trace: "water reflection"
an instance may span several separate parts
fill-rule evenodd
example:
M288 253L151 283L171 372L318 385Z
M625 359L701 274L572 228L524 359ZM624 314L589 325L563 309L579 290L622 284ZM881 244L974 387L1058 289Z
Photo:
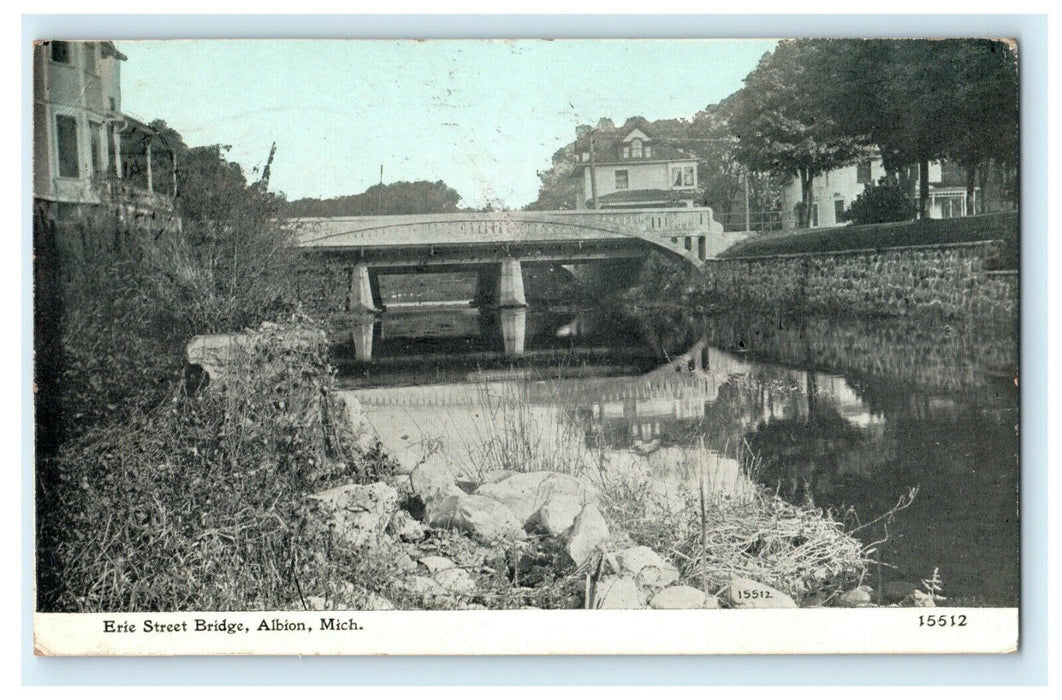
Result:
M521 310L520 320L478 310L452 308L387 313L372 326L375 345L371 363L342 345L336 350L346 384L358 388L378 427L406 436L414 424L421 433L460 435L467 444L453 459L470 461L473 438L487 436L491 414L484 410L483 387L528 408L543 442L560 451L588 451L607 456L611 468L647 463L656 471L660 488L676 488L696 477L688 468L693 447L703 444L721 474L732 474L735 489L739 450L748 448L756 457L758 480L794 502L810 501L865 523L888 510L914 486L920 489L914 504L889 523L878 523L859 532L864 542L879 541L882 580L901 579L917 582L939 567L951 604L1017 605L1018 584L1016 335L1013 330L966 325L925 327L903 321L841 321L755 317L698 319L684 312L638 316L605 309Z

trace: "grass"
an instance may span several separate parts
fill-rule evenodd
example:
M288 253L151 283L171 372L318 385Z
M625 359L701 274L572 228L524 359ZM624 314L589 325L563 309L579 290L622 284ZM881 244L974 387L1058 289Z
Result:
M919 245L959 243L990 240L1003 240L1008 251L1008 259L999 261L997 269L1016 269L1019 220L1017 212L1003 212L962 218L837 227L755 237L734 245L721 254L721 258L735 258L790 254L888 248Z

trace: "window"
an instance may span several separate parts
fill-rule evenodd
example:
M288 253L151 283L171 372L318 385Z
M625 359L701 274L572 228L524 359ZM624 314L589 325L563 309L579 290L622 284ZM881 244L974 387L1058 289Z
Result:
M694 166L685 166L683 167L677 167L672 169L672 187L690 187L694 186Z
M581 152L580 155L580 161L585 162L588 160L589 156L588 152ZM111 98L111 109L114 110L115 108L113 98Z
M102 123L91 121L89 123L89 136L91 152L91 167L94 172L101 172L102 144L101 134L103 126Z
M70 46L69 42L63 41L52 41L50 44L50 55L52 61L59 63L70 64Z
M77 123L74 117L66 115L56 115L56 137L58 156L58 164L59 176L77 178L79 174L78 141L77 136Z
M92 42L86 42L83 44L84 52L84 66L85 72L94 75L98 75L98 70L97 57L96 53L97 49L96 44Z
M630 144L631 152L631 156L635 158L643 158L642 146L643 146L641 139L633 139Z
M856 174L857 178L857 184L865 184L871 182L871 167L872 165L870 160L865 160L857 163L857 170Z
M628 170L616 170L614 174L615 176L615 190L628 189L629 185L629 174Z
M652 156L651 149L651 145L647 143L644 146L644 157L647 158L651 158Z
M626 159L630 157L630 150L629 146L624 145L622 148L622 158Z
M843 215L845 208L845 204L843 199L834 201L834 223L843 223Z

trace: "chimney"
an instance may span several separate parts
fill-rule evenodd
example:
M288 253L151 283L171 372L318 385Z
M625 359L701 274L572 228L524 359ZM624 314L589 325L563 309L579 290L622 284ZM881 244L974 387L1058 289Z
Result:
M586 124L576 125L576 135L577 139L583 138L589 134L591 130L591 126Z

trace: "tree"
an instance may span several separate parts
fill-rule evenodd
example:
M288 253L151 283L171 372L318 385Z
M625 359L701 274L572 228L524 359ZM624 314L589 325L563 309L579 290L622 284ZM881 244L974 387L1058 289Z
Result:
M552 165L549 169L536 172L541 182L537 199L525 206L525 210L563 210L576 208L578 198L581 194L581 188L575 172L575 158L574 141L557 150L552 157Z
M909 186L901 182L900 178L893 176L884 176L876 186L868 182L863 193L859 194L849 207L841 216L842 221L851 222L855 224L874 224L910 220L916 213L909 197Z
M728 120L738 139L735 158L752 170L787 176L796 172L800 179L803 206L800 211L800 226L805 229L810 223L813 178L817 175L853 161L867 151L867 140L842 128L822 109L817 94L819 87L809 66L815 64L820 47L812 40L793 40L780 43L776 49L762 58L756 69L745 78L745 87L733 96L728 104Z
M286 208L287 216L295 217L360 216L418 214L456 212L461 199L460 194L440 180L435 182L423 181L402 181L386 184L377 184L358 194L342 196L328 199L307 198L291 201Z
M894 173L916 164L919 171L919 212L922 217L928 216L929 161L953 157L967 172L967 195L972 201L974 172L989 158L1015 164L1017 155L1018 89L1016 56L1005 42L977 39L915 40L837 40L814 40L818 50L806 67L820 88L817 99L823 110L850 136L867 140L879 147L887 171Z

